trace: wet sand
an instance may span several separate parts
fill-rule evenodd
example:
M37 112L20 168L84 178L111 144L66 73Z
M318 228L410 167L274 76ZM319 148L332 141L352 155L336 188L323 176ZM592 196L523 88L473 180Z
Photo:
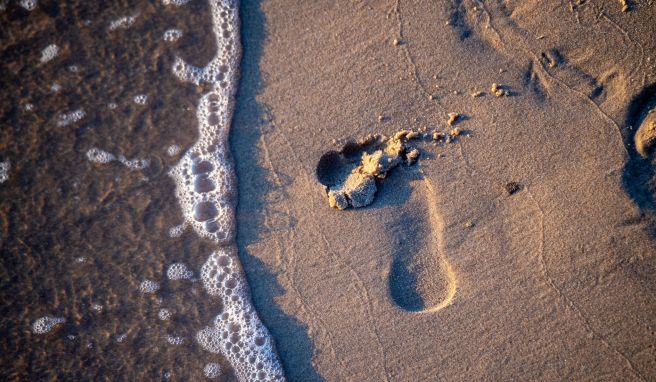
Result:
M639 156L632 137L654 102L656 77L656 3L636 0L625 13L620 2L466 2L337 2L241 1L243 58L231 142L239 183L237 244L257 312L272 333L288 380L650 380L656 377L656 265L655 158ZM218 361L224 371L219 380L236 379L225 359L200 349L193 336L215 314L199 282L166 279L167 266L181 261L197 272L213 246L188 229L178 238L167 233L183 220L167 171L181 156L166 154L170 145L180 145L182 153L197 140L195 106L204 89L180 82L169 71L175 54L199 66L213 58L209 15L204 1L193 1L180 8L142 2L103 7L90 4L64 5L43 1L30 13L12 2L0 16L0 87L0 162L11 162L7 180L0 185L0 226L3 380L203 380L203 365ZM418 164L398 167L380 181L374 202L369 207L339 211L330 207L315 170L323 154L370 134L392 135L404 129L449 132L449 112L465 116L455 124L463 133L450 143L421 144ZM132 172L120 163L90 163L85 155L93 146L127 158L149 158L151 166ZM45 315L66 317L66 322L43 336L31 332L33 320ZM106 32L111 21L136 12L140 13L129 29ZM40 66L41 51L53 42L61 48L59 56ZM60 115L83 108L83 119L62 127ZM180 28L184 36L173 44L161 41L165 29ZM140 293L140 283L146 279L162 283L157 294ZM162 308L170 309L173 318L164 322L157 317ZM171 345L166 336L184 337L184 345ZM149 95L145 106L132 101L139 94Z

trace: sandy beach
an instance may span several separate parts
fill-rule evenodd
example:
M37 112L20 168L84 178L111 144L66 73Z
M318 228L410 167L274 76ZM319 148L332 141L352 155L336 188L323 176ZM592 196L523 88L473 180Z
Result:
M627 13L618 2L405 2L292 3L263 1L242 3L244 58L232 139L240 178L239 243L257 307L275 337L289 380L648 380L654 378L654 268L653 181L628 174L637 157L632 141L638 117L630 108L655 78L656 29L647 21L655 15L655 5L637 1ZM448 112L467 116L456 124L465 133L452 143L422 144L420 163L391 170L370 207L340 211L330 208L316 181L318 158L349 140L407 129L449 132ZM494 83L506 86L511 95L498 97L489 91ZM446 306L430 311L440 305L451 282L457 290ZM521 186L510 196L504 187L511 181ZM456 280L450 280L444 262L450 266Z
M488 1L339 1L241 0L238 11L241 52L236 98L226 101L233 118L228 139L237 181L233 263L239 259L255 311L245 313L268 329L258 340L275 350L267 360L291 381L473 381L536 380L650 381L656 377L656 124L656 19L656 4L652 0ZM215 323L231 298L210 296L203 270L218 244L186 225L171 173L198 139L199 110L226 82L204 66L216 55L207 2L196 0L178 6L165 1L111 6L57 6L45 1L30 13L12 2L0 14L7 28L0 33L1 83L8 92L0 107L0 221L2 342L3 380L258 380L235 366L248 356L228 358L231 350L211 350L201 342L198 331ZM170 74L178 56L212 74L210 84ZM361 208L346 183L356 178L376 185ZM48 315L63 318L41 335L33 323ZM59 48L51 59L43 48L54 41ZM254 335L248 328L229 326L242 337ZM117 32L110 25L127 14ZM243 337L233 343L247 349Z

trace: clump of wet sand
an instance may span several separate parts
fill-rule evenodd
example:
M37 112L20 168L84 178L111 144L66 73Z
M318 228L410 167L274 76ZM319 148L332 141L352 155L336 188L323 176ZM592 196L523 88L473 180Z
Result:
M323 155L317 167L317 175L324 188L330 207L340 210L364 207L373 203L377 189L377 184L384 180L392 169L404 163L409 166L414 165L420 159L420 151L410 143L425 140L442 141L446 143L452 142L462 132L456 127L447 134L435 132L431 134L408 130L399 131L391 137L380 135L369 136L356 142L348 142L340 152L331 151Z
M406 147L409 141L418 137L417 133L409 131L402 131L390 138L382 136L375 136L353 143L347 144L343 150L347 155L351 152L362 152L359 162L342 181L335 184L326 186L326 192L329 204L333 208L343 210L350 207L357 208L366 206L372 203L377 189L376 182L384 179L389 171L403 162L409 163L415 163L419 156L418 150ZM324 162L332 155L321 157ZM325 167L320 162L320 168Z
M654 109L649 112L640 125L635 135L635 145L636 149L641 156L646 158L653 153L656 146L656 109Z

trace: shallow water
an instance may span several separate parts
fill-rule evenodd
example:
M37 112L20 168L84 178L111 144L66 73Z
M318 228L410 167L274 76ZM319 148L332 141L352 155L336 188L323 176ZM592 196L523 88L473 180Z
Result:
M175 194L175 186L168 172L197 139L196 105L209 88L179 81L170 71L176 55L193 64L202 66L214 57L211 19L206 1L192 1L180 7L159 1L122 1L100 6L101 2L69 1L40 1L32 11L15 2L6 2L0 18L0 85L4 93L0 101L0 162L9 164L5 182L0 183L0 287L3 367L0 380L204 380L204 369L209 363L218 363L222 369L218 380L236 380L236 375L224 357L203 350L195 340L197 331L212 323L221 303L208 299L198 272L216 245L190 230L175 229L184 219ZM33 323L41 317L60 317L66 320L42 335L33 331ZM193 273L192 279L167 277L167 269L173 263L184 263Z

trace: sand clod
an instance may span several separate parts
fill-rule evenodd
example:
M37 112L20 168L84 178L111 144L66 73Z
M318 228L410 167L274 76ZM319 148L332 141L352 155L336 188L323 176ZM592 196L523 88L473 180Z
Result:
M641 156L646 158L652 154L656 145L656 109L649 112L640 125L634 137L636 149Z
M498 97L503 97L508 96L511 94L510 93L506 86L495 83L491 84L490 92L493 94Z
M420 155L419 150L405 146L409 141L418 139L422 136L415 131L404 130L398 132L391 138L384 136L369 136L354 142L347 143L340 153L336 152L330 152L323 155L317 166L317 177L324 186L330 207L342 210L352 207L357 208L367 206L373 202L377 188L377 183L385 179L389 171L403 162L409 165L416 163ZM349 161L348 157L357 159Z
M447 124L450 126L454 125L460 118L460 114L458 113L448 113L448 117Z

